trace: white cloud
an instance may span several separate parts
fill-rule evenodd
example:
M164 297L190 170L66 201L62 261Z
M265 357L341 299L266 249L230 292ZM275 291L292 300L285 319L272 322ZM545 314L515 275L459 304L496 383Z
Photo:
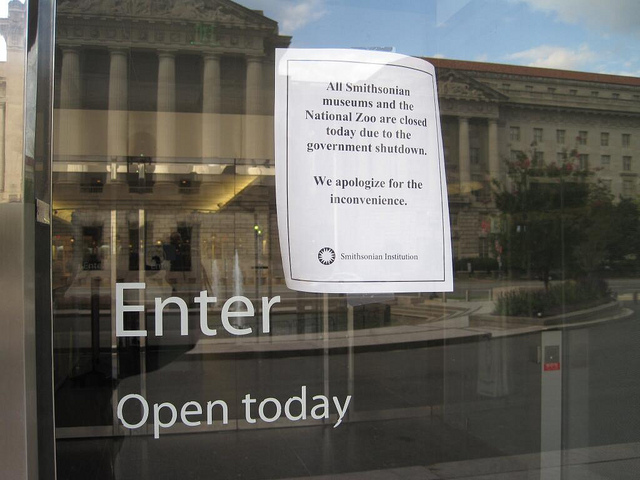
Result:
M282 2L284 8L281 9L280 23L283 33L289 34L311 22L319 19L327 13L323 0L301 0L296 2Z
M638 69L634 71L633 70L629 70L607 71L602 71L599 73L601 73L624 76L635 77L640 77L640 69Z
M0 0L0 18L8 18L8 5L11 0ZM26 0L20 0L20 2L24 4Z
M636 0L610 0L606 1L600 0L510 0L525 3L535 10L555 14L563 22L575 24L584 23L588 26L616 32L630 33L640 35L640 2Z
M441 53L437 53L432 56L434 58L445 58L447 57L443 54Z
M257 9L262 9L266 15L275 20L278 21L281 33L286 34L290 34L312 22L319 19L328 13L325 4L325 0L245 0L240 2L248 8Z
M604 73L625 76L640 77L640 57L634 55L622 61L617 61L615 55L610 54L603 58L603 62L598 69L599 73Z
M587 45L582 45L577 49L573 49L549 45L541 45L531 49L522 51L507 55L506 59L517 63L524 64L528 66L572 70L579 70L591 66L597 58L597 54L590 50Z
M437 27L442 27L447 26L448 21L463 10L472 0L436 0L436 23Z

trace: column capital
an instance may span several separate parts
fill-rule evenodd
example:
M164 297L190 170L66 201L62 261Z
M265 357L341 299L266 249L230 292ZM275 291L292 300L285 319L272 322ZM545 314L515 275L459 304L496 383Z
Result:
M127 56L130 50L124 47L120 47L114 46L115 47L110 47L108 48L110 55L114 56L117 55L122 55Z
M221 59L222 55L223 54L217 53L206 52L202 54L202 58L206 61L207 60L219 61Z
M247 63L263 63L264 59L264 56L254 55L246 55L245 58Z
M74 53L78 54L80 49L80 45L70 44L62 44L61 43L60 48L63 54L68 53Z
M159 58L175 58L177 51L173 49L160 49L162 50L157 50L157 54Z

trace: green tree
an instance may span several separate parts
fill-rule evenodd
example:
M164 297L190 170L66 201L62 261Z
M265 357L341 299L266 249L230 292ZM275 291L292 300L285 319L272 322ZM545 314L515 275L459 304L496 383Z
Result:
M608 250L610 254L609 260L613 262L625 260L625 257L633 256L637 257L640 252L640 209L636 200L637 199L621 198L617 204L612 214L612 226L609 237Z
M512 271L518 270L541 279L547 289L551 273L557 270L571 274L593 270L603 261L607 246L606 238L601 238L601 230L612 217L606 210L611 208L612 200L601 187L589 180L594 172L578 164L578 152L574 150L567 153L561 164L538 165L531 161L525 154L521 154L515 161L507 162L509 185L505 186L499 184L495 195L496 205L502 215L500 242L504 249L503 256L506 268Z
M608 262L611 250L612 231L614 231L616 207L613 203L613 197L601 183L590 183L587 200L577 224L579 237L572 254L576 263L576 271L585 274L592 274L600 269L604 263Z

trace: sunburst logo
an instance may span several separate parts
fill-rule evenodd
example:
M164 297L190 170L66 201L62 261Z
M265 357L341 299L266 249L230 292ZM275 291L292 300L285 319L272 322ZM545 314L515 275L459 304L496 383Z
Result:
M332 248L328 247L323 247L318 253L318 261L324 265L331 265L335 260L336 256L335 252Z

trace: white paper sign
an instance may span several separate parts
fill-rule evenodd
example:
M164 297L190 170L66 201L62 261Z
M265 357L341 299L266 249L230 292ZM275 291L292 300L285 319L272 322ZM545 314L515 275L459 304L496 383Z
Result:
M345 293L418 292L451 291L453 287L450 230L445 172L434 67L426 61L396 54L356 50L338 50L278 49L276 60L275 137L277 202L280 239L287 287L308 292Z

